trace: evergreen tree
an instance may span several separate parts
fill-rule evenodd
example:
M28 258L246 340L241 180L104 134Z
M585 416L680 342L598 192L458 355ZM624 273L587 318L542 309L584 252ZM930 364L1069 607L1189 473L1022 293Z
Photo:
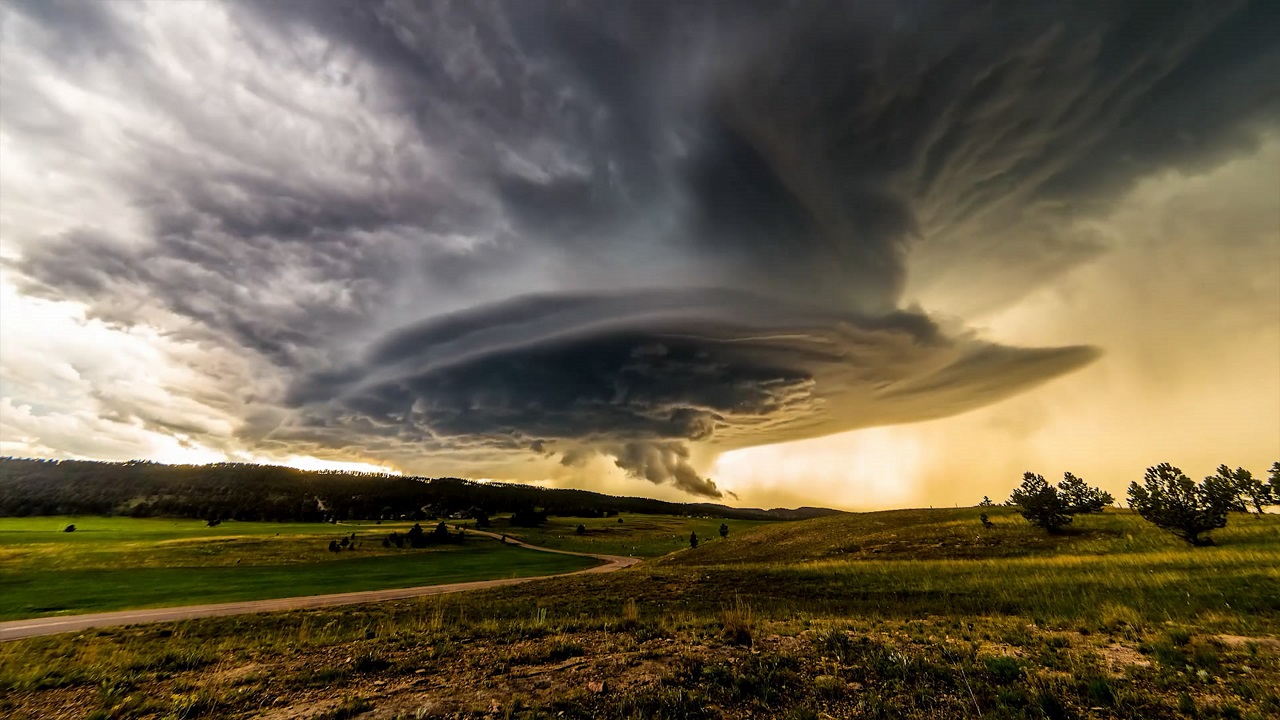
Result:
M1145 519L1197 546L1212 545L1213 541L1204 535L1213 529L1225 527L1229 510L1233 502L1233 488L1217 476L1210 476L1198 485L1178 468L1166 463L1146 469L1143 484L1131 483L1128 492L1129 505Z
M1056 533L1073 521L1067 506L1055 487L1046 482L1043 476L1030 472L1025 472L1022 484L1010 495L1009 503L1020 508L1019 512L1027 521L1052 533Z

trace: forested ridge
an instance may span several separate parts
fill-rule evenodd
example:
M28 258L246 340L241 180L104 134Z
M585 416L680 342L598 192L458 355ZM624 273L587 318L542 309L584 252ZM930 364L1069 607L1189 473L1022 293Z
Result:
M419 519L479 513L492 514L537 509L551 515L597 517L621 512L684 515L712 515L737 519L800 519L838 512L820 508L761 510L704 503L690 504L635 497L616 497L588 491L474 481L457 478L431 478L337 471L305 471L287 467L238 463L199 465L169 465L145 461L113 462L0 458L0 516L63 515L125 515L139 517L159 516L210 519L300 521L361 520L402 518Z

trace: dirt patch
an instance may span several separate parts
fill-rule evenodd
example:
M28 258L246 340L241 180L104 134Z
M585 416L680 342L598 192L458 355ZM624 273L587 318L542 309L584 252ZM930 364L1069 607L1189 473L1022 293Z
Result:
M1251 644L1255 644L1260 648L1264 648L1274 651L1280 651L1280 638L1270 637L1253 637L1225 634L1211 636L1222 644L1232 648L1243 648L1247 647Z
M1110 669L1118 674L1123 674L1123 670L1128 667L1151 667L1151 661L1135 649L1116 643L1112 643L1097 648L1102 657L1106 660Z
M209 674L210 680L216 684L233 684L250 679L261 671L265 669L263 665L258 662L230 667L218 666Z

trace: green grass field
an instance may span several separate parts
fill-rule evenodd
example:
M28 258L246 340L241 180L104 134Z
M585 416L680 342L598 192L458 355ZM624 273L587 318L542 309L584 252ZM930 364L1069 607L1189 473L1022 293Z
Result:
M382 548L380 539L393 530L405 531L411 524L292 524L229 522L210 528L200 521L166 519L48 518L0 518L0 619L321 594L561 573L591 567L593 560L522 550L474 535L464 544L415 549ZM358 550L333 553L326 548L330 540L355 533ZM76 524L74 533L61 531L69 524Z
M507 517L494 517L491 531L508 534L535 545L559 549L651 558L689 547L689 534L696 531L702 547L722 541L717 531L722 523L728 525L731 537L751 529L779 523L775 521L749 521L634 514L624 514L616 518L573 518L551 517L544 526L536 528L510 527ZM585 526L585 533L579 536L575 530L579 524Z
M561 578L461 595L310 611L194 621L26 640L0 646L0 715L46 718L54 708L70 717L125 718L207 717L406 718L482 717L629 720L641 718L813 720L823 718L1222 719L1260 720L1280 716L1280 516L1232 515L1228 527L1214 532L1216 547L1193 548L1122 510L1077 518L1070 532L1052 537L1030 527L1007 508L987 508L995 527L983 528L977 508L870 513L732 529L728 539L679 549L622 572ZM661 533L677 531L662 521L650 540L651 555L663 550ZM566 535L555 539L582 544L593 539Z

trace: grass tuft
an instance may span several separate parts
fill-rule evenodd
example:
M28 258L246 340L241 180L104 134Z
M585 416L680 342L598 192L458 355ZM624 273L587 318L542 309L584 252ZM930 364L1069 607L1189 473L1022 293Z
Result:
M722 628L722 636L726 642L736 645L750 646L753 641L753 634L754 624L752 610L740 597L735 597L734 605L722 610L720 615Z

